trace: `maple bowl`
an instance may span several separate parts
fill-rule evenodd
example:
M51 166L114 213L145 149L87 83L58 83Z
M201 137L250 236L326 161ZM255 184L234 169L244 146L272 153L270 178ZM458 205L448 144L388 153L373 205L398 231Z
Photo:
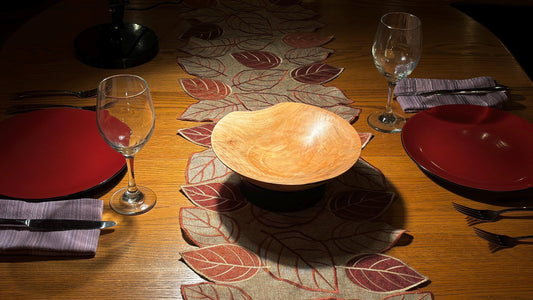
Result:
M269 190L288 192L304 190L319 186L328 180L344 173L355 164L361 154L361 141L357 132L350 123L333 113L314 106L299 103L285 102L259 111L238 111L230 113L222 118L213 129L211 137L212 148L219 159L229 168L251 183Z

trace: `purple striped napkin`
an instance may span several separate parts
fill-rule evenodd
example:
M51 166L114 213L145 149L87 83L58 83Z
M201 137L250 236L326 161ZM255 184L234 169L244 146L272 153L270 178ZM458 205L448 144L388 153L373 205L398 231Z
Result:
M507 99L507 95L504 91L500 91L477 95L433 95L427 96L411 95L414 93L420 93L438 90L479 88L483 88L496 86L496 82L490 77L477 77L473 78L460 80L436 79L407 78L397 83L394 93L397 100L406 113L416 112L440 105L453 104L466 104L495 107L501 106Z
M0 228L0 254L7 255L36 255L59 256L94 256L97 248L100 231L99 229L85 230L53 231L31 231L24 229ZM75 219L102 220L103 205L103 201L98 199L93 199L85 198L81 199L41 202L27 202L20 200L8 200L0 199L0 218L24 218Z

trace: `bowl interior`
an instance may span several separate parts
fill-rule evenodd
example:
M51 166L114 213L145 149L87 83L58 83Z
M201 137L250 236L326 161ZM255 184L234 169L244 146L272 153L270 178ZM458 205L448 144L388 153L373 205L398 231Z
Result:
M327 180L342 174L355 164L360 155L361 149L361 140L356 130L345 120L333 113L314 106L297 103L281 103L266 109L244 112L239 111L228 114L217 123L212 133L211 141L213 149L219 159L228 167L240 175L250 179L257 184L257 181L270 184L291 186L298 185L307 185Z

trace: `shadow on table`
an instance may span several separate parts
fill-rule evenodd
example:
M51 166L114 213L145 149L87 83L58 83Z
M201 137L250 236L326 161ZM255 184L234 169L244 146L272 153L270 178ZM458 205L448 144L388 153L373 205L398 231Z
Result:
M342 179L337 179L324 185L297 192L281 192L268 190L238 179L232 184L227 181L226 186L216 193L221 208L236 199L243 199L244 203L235 208L219 212L200 213L201 207L182 208L180 214L183 236L189 244L196 245L195 241L188 239L190 234L201 239L198 244L210 244L211 240L198 236L196 232L205 231L207 227L217 227L216 231L230 234L223 239L244 246L249 249L258 249L263 245L278 241L321 243L329 248L334 256L340 249L334 250L330 247L349 249L356 253L363 248L370 252L374 248L384 247L380 251L384 251L395 245L407 245L413 237L406 236L398 241L396 234L401 231L405 223L405 205L394 188L381 173L369 165L361 166L346 173ZM366 187L386 187L386 190L355 188L355 184L361 184L361 178L373 183L365 183ZM196 204L205 205L202 201L206 198L205 190ZM388 241L388 234L396 237ZM365 240L358 246L358 238ZM374 242L383 243L378 246L370 244ZM356 173L365 175L357 177ZM212 185L210 190L217 187Z
M533 188L518 191L500 192L481 190L463 186L447 181L432 174L424 170L422 170L429 178L437 184L450 191L466 198L479 202L495 205L512 207L510 206L526 206L532 203L533 197Z

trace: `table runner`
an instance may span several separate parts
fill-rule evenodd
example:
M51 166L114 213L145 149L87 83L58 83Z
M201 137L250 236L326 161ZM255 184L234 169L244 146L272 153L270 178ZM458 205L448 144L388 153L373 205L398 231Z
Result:
M324 60L335 50L320 47L333 39L333 36L325 36L312 32L324 25L314 20L316 13L291 3L296 1L283 1L287 5L281 6L265 0L249 1L230 1L213 2L214 6L188 12L185 18L192 19L190 28L184 33L183 38L188 38L188 43L180 49L189 55L176 59L183 70L197 78L179 79L183 91L200 101L188 107L178 119L190 121L218 121L227 113L238 110L255 110L265 108L281 102L289 101L315 105L336 113L352 123L359 115L360 109L347 106L353 102L338 87L321 85L334 79L342 73L343 69L326 64Z
M181 253L182 260L208 282L181 286L184 299L433 299L432 292L411 291L429 279L401 261L382 253L395 245L406 230L397 229L378 219L394 200L395 194L389 191L383 174L362 158L349 171L326 184L318 202L313 206L303 210L290 212L271 211L250 203L243 191L244 181L219 161L210 146L210 135L217 121L228 113L238 110L257 110L288 101L310 104L335 112L349 122L357 121L361 109L348 106L353 103L338 87L322 85L339 77L343 69L326 64L324 60L335 51L322 47L334 38L315 33L323 24L315 20L318 14L299 5L299 1L254 0L245 2L230 0L198 3L185 1L193 10L187 13L191 25L182 37L188 41L181 50L188 55L177 58L179 65L195 78L179 79L181 86L186 93L199 101L191 105L179 116L180 120L210 122L177 131L183 138L207 148L190 156L185 176L187 184L180 188L194 206L180 208L180 225L185 239L195 247ZM364 148L373 136L369 133L360 133Z

